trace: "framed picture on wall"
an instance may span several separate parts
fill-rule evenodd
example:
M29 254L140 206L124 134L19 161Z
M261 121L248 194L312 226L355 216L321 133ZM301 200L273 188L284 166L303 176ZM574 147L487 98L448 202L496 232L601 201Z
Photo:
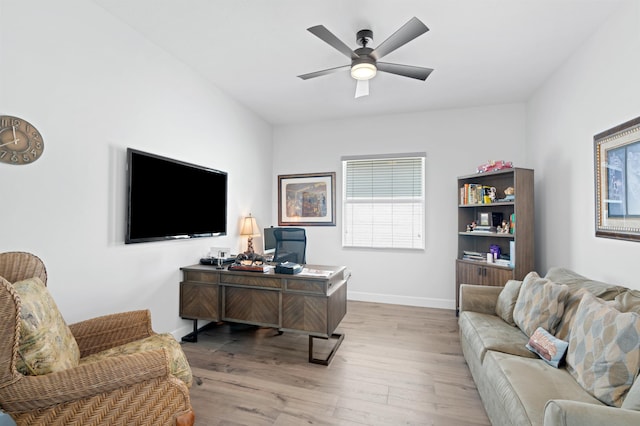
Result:
M278 226L335 226L336 222L335 215L335 172L328 172L324 173L314 173L300 174L278 175Z
M612 238L625 240L640 241L640 116L594 136L595 196L596 201L595 216L596 237Z

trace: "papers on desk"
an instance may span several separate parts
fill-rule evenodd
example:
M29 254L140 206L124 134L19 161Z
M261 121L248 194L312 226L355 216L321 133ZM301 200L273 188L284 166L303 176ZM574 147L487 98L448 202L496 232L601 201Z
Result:
M330 276L333 272L333 271L322 270L316 269L307 268L303 268L301 272L297 275L311 276L316 277L322 277L326 278Z

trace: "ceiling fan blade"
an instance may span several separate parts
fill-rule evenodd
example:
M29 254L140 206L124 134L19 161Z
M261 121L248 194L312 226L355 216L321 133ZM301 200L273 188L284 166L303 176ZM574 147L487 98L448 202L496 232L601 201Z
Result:
M318 25L313 27L308 28L307 30L337 50L342 53L346 56L352 59L357 59L359 56L343 42L339 39L325 27L322 25Z
M369 94L369 80L357 80L356 92L355 93L355 98L357 98L370 95Z
M425 80L429 76L433 69L421 67L406 65L382 62L377 62L376 66L379 71L381 71L398 75L421 80Z
M297 76L300 78L304 80L308 79L322 76L336 72L345 69L349 69L351 65L343 65L345 66L341 66L314 72L301 75Z
M377 47L370 55L377 60L388 54L426 32L430 30L418 18L414 17L405 24Z

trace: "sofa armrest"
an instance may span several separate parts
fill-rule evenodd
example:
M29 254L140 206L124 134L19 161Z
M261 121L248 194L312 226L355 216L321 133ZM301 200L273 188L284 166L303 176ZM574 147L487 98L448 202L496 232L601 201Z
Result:
M460 290L459 301L460 305L459 312L470 311L489 314L495 314L498 297L503 288L504 287L486 286L466 284L460 284Z
M81 358L108 349L148 337L154 334L151 325L151 317L149 309L112 314L94 318L69 325L72 333L79 347Z
M590 426L613 425L636 425L640 424L640 411L631 410L568 400L551 400L546 403L544 411L544 426Z

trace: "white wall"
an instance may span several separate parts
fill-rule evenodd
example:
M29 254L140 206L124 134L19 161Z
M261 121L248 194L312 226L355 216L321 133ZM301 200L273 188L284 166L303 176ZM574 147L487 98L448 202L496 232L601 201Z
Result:
M92 3L79 0L0 0L0 114L20 116L38 127L47 143L43 158L29 166L0 165L0 251L23 250L37 253L47 263L50 288L68 322L127 309L150 308L157 331L187 332L191 324L178 318L179 266L194 263L211 246L230 246L243 251L245 242L238 237L239 218L251 211L261 226L277 225L277 174L337 171L337 200L342 196L341 155L427 151L427 182L426 249L422 251L391 251L341 248L341 201L337 205L337 227L308 227L310 262L346 265L353 270L349 298L453 308L457 186L455 177L473 172L477 165L491 159L504 159L536 170L537 268L542 274L552 265L568 266L588 276L640 288L631 266L640 253L640 243L594 238L593 135L639 115L640 63L640 8L636 0L607 22L533 97L527 105L504 105L287 126L274 129L186 67ZM125 205L125 150L128 146L230 172L229 237L128 245L123 244Z
M640 289L640 282L635 263L640 256L640 243L600 238L595 237L594 155L593 136L640 115L640 2L636 0L628 3L593 35L546 83L532 98L528 105L527 118L528 133L527 138L528 155L536 171L537 269L544 274L549 267L557 265L568 267L586 276Z
M525 106L520 104L364 118L299 125L277 126L274 130L274 175L296 173L326 172L335 171L337 175L337 227L307 227L308 244L307 261L311 263L346 265L353 271L348 297L352 299L446 308L455 308L455 265L457 237L457 176L474 173L477 166L489 160L510 160L520 167L529 166L524 162L525 120ZM340 157L344 155L397 153L401 152L426 152L426 249L417 251L401 250L374 250L342 248L341 243L342 220L341 216L342 178ZM274 203L273 218L277 226L277 203ZM272 194L277 200L277 184Z
M44 259L49 275L48 286L68 323L94 316L133 309L151 308L155 330L179 333L190 331L191 323L178 318L179 267L195 263L212 246L229 246L242 251L246 242L238 237L240 217L250 212L260 220L271 216L272 127L230 99L198 75L91 2L72 0L52 2L45 0L0 0L0 113L24 118L40 129L46 145L42 158L29 166L0 165L0 251L20 250L32 252ZM131 147L229 172L228 237L124 245L126 147ZM178 199L169 202L186 203Z

